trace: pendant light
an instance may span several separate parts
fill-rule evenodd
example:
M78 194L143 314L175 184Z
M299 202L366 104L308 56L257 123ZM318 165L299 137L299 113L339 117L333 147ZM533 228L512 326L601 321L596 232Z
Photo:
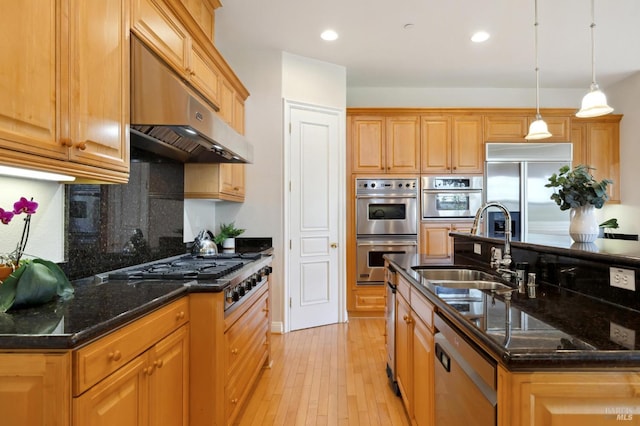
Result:
M541 117L539 109L539 77L538 54L538 11L537 0L534 1L535 17L534 27L535 33L535 61L536 83L536 112L535 121L532 122L529 128L529 132L524 138L528 140L536 140L543 139L553 136L548 130L548 127L546 123Z
M590 92L583 97L580 110L576 114L575 116L583 118L595 117L611 113L614 110L607 104L606 95L600 90L596 81L595 68L595 43L594 30L596 25L595 22L595 11L594 0L591 0L591 12L592 22L590 26L591 32L591 46L592 60L591 64L592 70L592 81L590 87Z

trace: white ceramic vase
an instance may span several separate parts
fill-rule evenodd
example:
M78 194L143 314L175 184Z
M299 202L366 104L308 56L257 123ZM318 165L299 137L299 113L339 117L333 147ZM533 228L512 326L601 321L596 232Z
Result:
M595 207L591 204L571 209L569 233L571 237L575 242L582 243L591 243L595 241L599 234L599 227L595 215Z
M235 238L228 238L224 240L223 239L222 245L223 251L226 252L234 252L235 250Z

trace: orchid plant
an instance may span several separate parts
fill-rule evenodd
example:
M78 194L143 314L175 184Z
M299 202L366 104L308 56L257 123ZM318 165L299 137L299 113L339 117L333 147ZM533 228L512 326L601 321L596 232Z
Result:
M15 250L7 255L3 255L0 258L0 264L3 263L8 266L18 267L26 246L28 240L30 228L31 215L36 213L38 207L38 203L33 201L33 197L29 200L22 196L17 202L15 202L12 211L7 211L0 207L0 223L7 225L14 219L14 217L23 213L27 215L24 219L24 225L20 241L18 243Z

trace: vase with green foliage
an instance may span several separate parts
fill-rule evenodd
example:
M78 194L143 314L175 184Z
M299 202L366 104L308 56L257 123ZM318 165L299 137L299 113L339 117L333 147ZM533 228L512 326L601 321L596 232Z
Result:
M221 223L219 233L215 236L214 240L217 244L221 244L223 249L230 250L235 250L235 238L245 232L245 229L235 227L235 222L228 223L230 224Z
M595 169L586 165L579 165L572 169L568 166L564 166L559 169L559 173L555 173L548 179L549 183L544 186L554 188L554 192L550 197L559 205L561 210L571 209L569 233L574 242L589 243L595 241L599 233L599 227L595 215L595 209L601 209L608 199L607 186L613 183L610 179L596 180L590 171Z

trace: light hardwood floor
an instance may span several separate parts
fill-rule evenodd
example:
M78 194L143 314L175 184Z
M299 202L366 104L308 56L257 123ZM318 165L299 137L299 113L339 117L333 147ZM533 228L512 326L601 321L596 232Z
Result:
M400 398L393 394L386 376L386 355L384 337L384 319L372 318L356 318L344 323L296 331L281 335L272 335L272 368L264 370L236 424L245 425L408 425L409 423Z

